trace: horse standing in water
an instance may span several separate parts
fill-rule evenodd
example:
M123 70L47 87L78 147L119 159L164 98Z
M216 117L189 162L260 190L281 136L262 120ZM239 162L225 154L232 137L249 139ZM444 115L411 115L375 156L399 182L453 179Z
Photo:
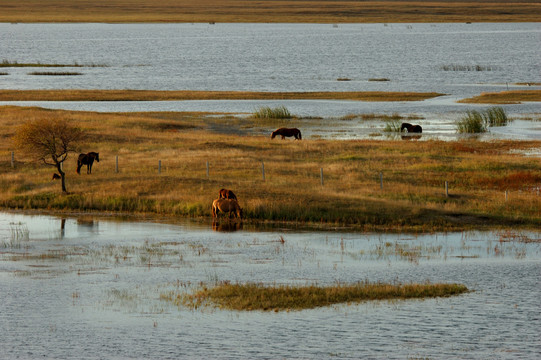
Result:
M233 213L238 218L242 219L243 211L242 209L236 200L219 198L214 200L212 204L212 214L213 218L217 217L219 212L228 213L230 218Z
M413 125L409 123L402 123L401 126L401 132L403 132L405 128L406 129L408 133L422 133L422 127L419 125Z
M90 152L86 154L80 154L77 161L77 168L76 172L80 175L80 170L83 165L87 165L87 174L91 174L91 169L94 161L95 159L98 163L99 161L99 153L94 152Z
M271 139L273 139L278 135L280 135L282 140L286 137L290 137L294 136L296 141L297 140L302 140L302 138L300 130L296 128L280 128L274 131L273 131L271 135Z

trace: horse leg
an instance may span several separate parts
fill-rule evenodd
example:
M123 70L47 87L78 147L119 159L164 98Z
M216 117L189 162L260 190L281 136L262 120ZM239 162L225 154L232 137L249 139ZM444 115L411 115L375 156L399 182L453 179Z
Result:
M284 140L285 138L285 136L283 135L281 135L281 139Z

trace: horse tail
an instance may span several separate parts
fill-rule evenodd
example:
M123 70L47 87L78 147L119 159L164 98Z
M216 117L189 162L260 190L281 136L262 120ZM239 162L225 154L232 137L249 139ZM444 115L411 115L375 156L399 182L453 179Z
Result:
M299 130L298 130L299 140L303 140L302 139L301 131Z

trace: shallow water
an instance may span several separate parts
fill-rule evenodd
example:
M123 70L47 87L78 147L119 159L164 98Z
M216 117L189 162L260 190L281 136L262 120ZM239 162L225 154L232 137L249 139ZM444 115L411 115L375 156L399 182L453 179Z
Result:
M541 232L498 232L439 233L426 235L361 233L303 230L285 228L265 229L234 225L224 223L213 227L211 223L183 220L175 224L126 222L88 216L62 219L49 216L32 216L15 213L0 213L0 339L3 355L8 358L70 358L75 353L83 359L114 358L386 358L473 358L534 359L541 353L541 286ZM161 294L190 292L202 283L212 284L218 281L329 285L338 282L353 282L367 280L389 282L455 282L467 285L473 292L456 297L418 301L372 302L292 312L240 312L219 310L210 307L194 310L177 307L160 299Z
M99 65L95 67L46 68L47 71L75 71L84 74L79 76L34 76L28 74L45 68L4 68L8 75L0 77L0 89L126 89L288 91L414 91L443 93L448 96L419 102L297 101L175 101L143 102L0 102L0 105L38 106L53 108L107 112L126 111L203 111L241 113L251 113L261 106L286 106L292 114L302 117L323 117L325 121L305 121L300 123L308 139L313 135L323 138L355 139L379 136L385 124L360 122L338 123L326 121L350 114L372 113L385 114L415 114L423 117L418 123L424 127L423 139L457 139L454 123L468 110L486 108L482 105L457 104L456 100L489 91L499 91L511 89L539 89L541 86L523 86L516 83L540 83L541 66L538 52L541 27L538 23L490 23L468 24L340 24L336 27L328 24L0 24L0 31L3 35L0 52L6 61L25 63ZM504 130L496 129L480 138L541 139L541 131L535 123L530 122L519 126L514 122ZM541 113L541 107L537 102L503 106L509 115L517 117ZM255 130L268 134L267 128Z

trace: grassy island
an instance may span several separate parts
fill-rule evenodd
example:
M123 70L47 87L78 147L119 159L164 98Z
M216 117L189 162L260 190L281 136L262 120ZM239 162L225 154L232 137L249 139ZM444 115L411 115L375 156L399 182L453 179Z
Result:
M458 284L393 284L362 282L357 284L347 285L340 284L326 287L313 285L307 286L265 286L258 284L239 284L223 283L213 287L204 287L200 290L188 295L178 294L162 294L160 298L174 303L179 306L184 306L195 308L206 305L210 303L224 309L235 310L245 310L282 311L310 309L338 304L364 302L362 301L419 299L459 295L468 292L468 287Z

